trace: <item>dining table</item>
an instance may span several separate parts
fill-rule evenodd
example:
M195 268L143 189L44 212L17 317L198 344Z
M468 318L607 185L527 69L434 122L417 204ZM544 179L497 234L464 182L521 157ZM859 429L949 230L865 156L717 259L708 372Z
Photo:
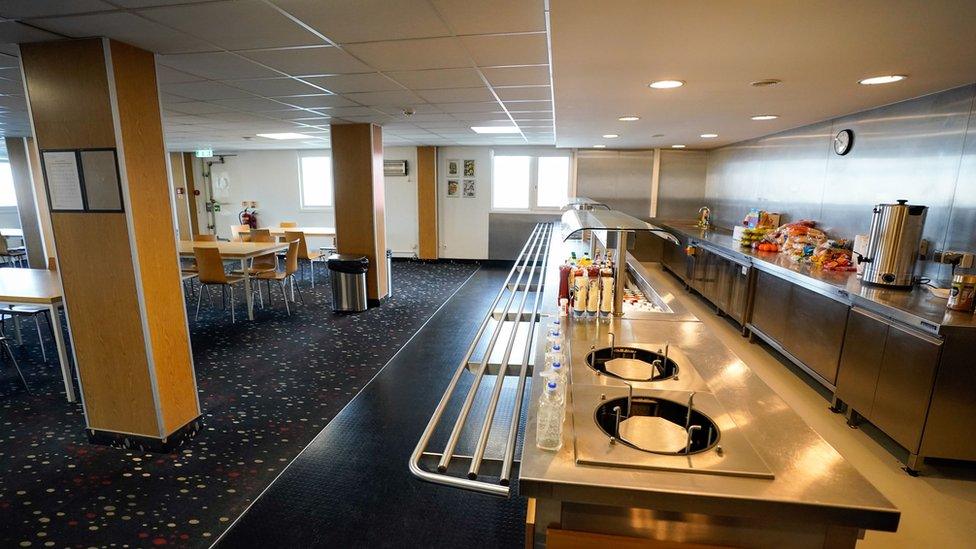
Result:
M75 402L76 398L66 342L60 320L59 311L64 308L61 283L57 272L53 270L21 268L0 268L0 302L12 305L38 306L48 310L49 315L48 319L56 345L68 402Z
M217 248L222 258L226 260L236 260L240 261L244 282L246 300L249 320L253 320L253 296L251 290L251 277L248 267L248 262L253 258L288 249L288 243L272 242L206 241L190 241L180 240L179 245L179 255L186 257L194 257L194 248Z
M268 229L271 235L280 237L285 235L286 232L300 232L304 233L306 237L336 237L336 227L318 226L307 226L305 227L266 227L261 229ZM248 234L250 229L240 231L244 234Z

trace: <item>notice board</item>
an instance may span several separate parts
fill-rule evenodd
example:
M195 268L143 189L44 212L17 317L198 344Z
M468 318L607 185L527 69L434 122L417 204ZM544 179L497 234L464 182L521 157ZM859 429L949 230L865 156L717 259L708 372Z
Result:
M41 161L50 212L124 212L124 207L117 153L115 148L101 148L97 149L77 149L41 150Z

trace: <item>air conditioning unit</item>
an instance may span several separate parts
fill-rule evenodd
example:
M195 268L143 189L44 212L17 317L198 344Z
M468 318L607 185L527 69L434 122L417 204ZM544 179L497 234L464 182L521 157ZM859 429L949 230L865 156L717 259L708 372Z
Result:
M384 175L396 177L399 176L408 176L408 162L405 160L384 160Z

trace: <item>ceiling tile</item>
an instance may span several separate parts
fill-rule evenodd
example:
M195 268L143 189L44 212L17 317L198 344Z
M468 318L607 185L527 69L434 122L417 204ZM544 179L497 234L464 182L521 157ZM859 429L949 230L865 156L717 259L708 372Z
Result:
M185 4L202 0L112 0L113 3L126 8L138 8L179 4Z
M373 72L369 66L362 63L338 48L326 46L315 47L276 49L249 51L240 53L248 58L294 76Z
M505 105L509 112L552 112L552 101L504 101Z
M278 101L257 97L247 97L249 98L217 100L213 103L233 109L255 112L266 112L279 111L290 108L289 106ZM180 105L174 105L173 109L179 109Z
M404 89L395 82L379 73L364 73L360 74L337 75L308 77L302 79L327 89L335 93L400 90Z
M495 91L502 101L525 100L552 100L551 89L549 86L526 86L522 87L496 87Z
M325 112L333 116L366 116L377 112L375 110L368 107L354 106L348 106L344 107L337 107L323 112Z
M550 85L549 65L532 65L527 66L484 68L482 70L492 86L515 86L538 85Z
M391 77L411 89L419 90L449 88L475 87L485 84L475 69L467 68L455 68L453 69L437 69L410 71L399 71L386 73Z
M160 24L127 12L106 13L43 19L31 22L32 25L75 38L98 36L106 36L157 53L174 53L215 51L217 48L205 41L179 31L168 28Z
M216 53L200 53L169 55L162 55L158 57L158 63L192 74L212 79L224 80L281 76L278 73L263 67L249 60L230 53L220 52Z
M68 2L61 0L3 0L0 4L0 17L7 19L21 19L33 17L53 16L69 14L75 14L95 11L116 9L116 7L101 0L75 0Z
M161 64L156 65L157 80L159 84L164 84L181 83L199 81L204 78L186 73Z
M346 50L381 71L394 71L470 67L470 61L457 38L431 38L425 39L377 42L347 45Z
M422 114L441 113L441 111L435 106L425 103L415 103L417 104L390 106L377 106L376 108L388 114L400 116L404 117L406 119L410 119L414 116ZM403 114L404 110L408 110L414 114L409 115Z
M203 81L201 82L195 82L175 84L167 84L160 87L162 91L184 97L199 100L228 99L252 97L247 92L227 86L217 82Z
M408 105L421 102L421 100L415 93L405 90L398 90L396 91L384 91L372 92L352 93L344 94L345 97L357 103L370 106L377 105L382 105L386 106L393 105Z
M423 90L417 93L425 100L432 103L482 102L489 101L494 101L495 98L486 86L452 89Z
M214 103L193 101L166 105L167 110L184 114L195 115L201 115L228 111L228 108Z
M442 111L448 113L488 113L501 110L500 105L496 102L475 102L473 103L447 103L435 105Z
M489 2L480 2L468 0L431 0L455 33L460 35L538 31L545 31L545 7L542 0L493 0Z
M375 115L357 116L344 116L343 119L351 122L364 123L372 123L381 125L393 119L391 117L376 113Z
M294 106L306 108L317 109L336 107L354 106L353 102L341 96L335 95L313 95L309 96L302 96L280 97L277 100Z
M450 36L450 31L427 0L332 0L324 8L322 0L272 0L280 7L337 43L361 42L444 36Z
M236 50L321 44L322 40L265 3L258 0L233 0L231 1L183 5L148 9L140 12L144 16L231 50Z
M0 94L5 95L16 95L21 96L25 94L23 83L19 80L0 79Z
M266 97L271 97L289 95L299 95L323 93L323 91L296 79L282 77L284 78L257 79L226 81L225 83L231 86L242 89Z
M63 38L55 34L16 22L8 21L0 22L0 43L19 44L21 43L56 40Z
M548 47L545 33L535 33L531 34L467 36L460 38L470 53L476 64L480 66L519 65L548 63Z

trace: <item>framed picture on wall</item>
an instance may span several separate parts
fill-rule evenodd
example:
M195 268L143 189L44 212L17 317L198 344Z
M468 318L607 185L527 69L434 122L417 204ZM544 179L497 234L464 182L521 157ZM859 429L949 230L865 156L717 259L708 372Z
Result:
M447 179L447 197L456 197L460 196L460 184L459 180L455 179Z
M452 159L447 161L447 175L450 177L455 177L460 175L460 165L461 161L456 159Z
M472 179L463 179L463 196L466 198L476 198L476 180Z
M471 159L467 159L469 160L464 160L463 167L464 172L463 173L464 177L476 177L476 167L475 160Z

